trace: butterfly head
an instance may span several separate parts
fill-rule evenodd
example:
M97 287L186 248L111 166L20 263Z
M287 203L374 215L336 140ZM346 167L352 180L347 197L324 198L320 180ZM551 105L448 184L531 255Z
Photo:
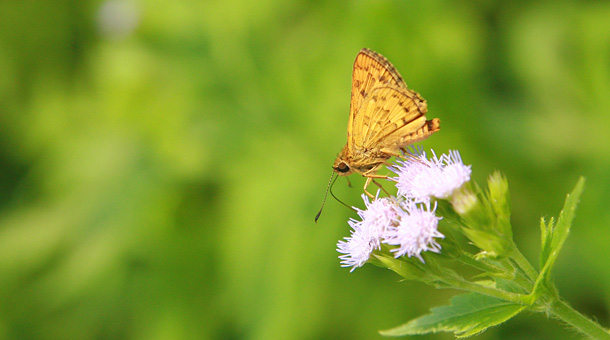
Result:
M346 176L350 175L354 171L352 167L346 162L339 157L338 157L335 162L333 166L334 171L338 174L342 176Z

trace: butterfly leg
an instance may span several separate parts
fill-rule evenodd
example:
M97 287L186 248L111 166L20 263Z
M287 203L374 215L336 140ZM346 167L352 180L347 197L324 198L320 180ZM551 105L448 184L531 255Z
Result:
M365 194L374 200L375 196L368 192L367 189L368 185L372 182L379 187L387 194L387 191L381 186L382 185L378 183L373 179L378 178L387 179L388 177L387 175L383 175L369 174L366 173L362 175L367 178L364 186L364 190Z
M390 194L381 184L374 180L371 181L377 186L389 197L391 196ZM387 179L387 176L386 177Z

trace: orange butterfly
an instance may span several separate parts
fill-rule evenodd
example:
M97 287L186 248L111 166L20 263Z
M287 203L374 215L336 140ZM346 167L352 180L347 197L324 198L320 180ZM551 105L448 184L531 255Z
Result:
M425 100L417 93L409 89L401 76L391 63L383 56L371 50L365 48L358 53L353 68L350 113L347 132L347 142L334 162L333 168L336 173L342 176L347 176L354 172L358 173L367 178L364 187L364 191L369 197L374 198L366 189L374 178L387 178L387 176L375 174L392 156L400 157L400 150L412 143L423 140L440 129L440 120L436 118L430 120L426 120L427 105Z

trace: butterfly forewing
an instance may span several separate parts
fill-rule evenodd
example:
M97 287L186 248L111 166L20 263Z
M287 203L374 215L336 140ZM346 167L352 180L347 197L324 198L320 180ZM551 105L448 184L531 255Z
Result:
M354 63L353 69L351 94L350 115L348 126L348 143L352 143L352 130L353 122L364 100L367 96L374 88L387 84L387 85L401 87L406 89L406 85L402 77L387 59L381 55L371 50L365 48L359 52Z

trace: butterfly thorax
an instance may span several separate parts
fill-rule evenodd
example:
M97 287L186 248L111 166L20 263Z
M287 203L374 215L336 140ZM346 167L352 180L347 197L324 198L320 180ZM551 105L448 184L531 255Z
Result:
M347 176L355 172L360 174L376 172L391 156L376 149L349 148L346 144L340 153L337 157L334 163L333 168L340 176Z

